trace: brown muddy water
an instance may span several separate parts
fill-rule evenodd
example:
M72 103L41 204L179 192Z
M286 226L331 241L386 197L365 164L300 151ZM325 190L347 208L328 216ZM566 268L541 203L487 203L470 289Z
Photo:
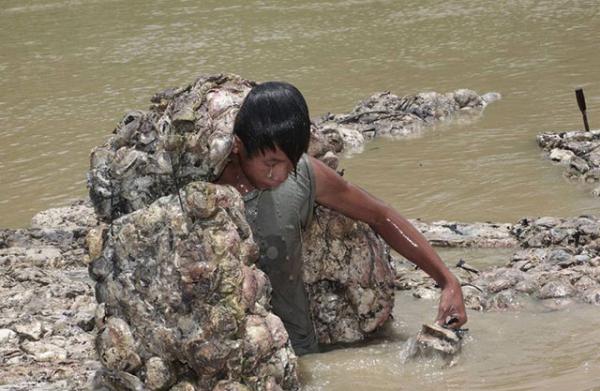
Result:
M192 81L201 72L233 72L254 80L284 79L297 85L306 96L313 115L349 111L357 101L376 91L389 90L400 95L427 90L448 91L460 88L500 92L504 98L488 107L481 116L460 119L434 127L409 140L377 140L367 145L364 152L342 161L347 177L376 194L411 218L514 222L521 217L543 215L568 216L597 212L600 200L590 197L587 187L570 185L562 176L562 169L545 161L534 140L540 131L581 128L581 121L572 90L584 86L592 128L600 128L600 4L597 0L417 1L250 1L2 0L0 14L0 227L24 227L35 212L84 196L89 149L102 142L127 109L145 109L153 92ZM470 335L458 366L443 369L437 362L399 363L402 343L435 315L435 304L400 295L392 329L383 337L364 346L341 349L300 360L307 390L489 389L499 390L562 389L592 389L600 386L599 308L587 306L552 312L534 303L529 311L489 314L470 313ZM462 256L471 263L503 263L509 255L500 251L455 251L442 253L449 263Z

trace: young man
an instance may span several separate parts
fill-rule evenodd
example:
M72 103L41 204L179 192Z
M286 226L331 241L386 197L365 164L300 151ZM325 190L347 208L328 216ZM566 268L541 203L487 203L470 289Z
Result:
M234 128L235 140L230 159L217 183L232 185L238 189L244 198L247 218L260 249L259 267L268 275L272 285L272 311L281 318L291 339L294 350L299 355L318 351L318 344L310 316L308 302L302 279L302 231L310 224L314 202L370 225L393 249L418 266L436 281L442 290L436 322L458 328L467 321L460 283L448 269L427 241L407 220L386 204L345 180L322 162L306 155L310 137L310 123L307 105L300 92L290 84L279 82L267 82L254 87L246 97L235 120Z

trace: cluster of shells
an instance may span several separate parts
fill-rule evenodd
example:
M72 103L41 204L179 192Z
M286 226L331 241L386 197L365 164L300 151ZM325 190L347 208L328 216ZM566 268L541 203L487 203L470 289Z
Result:
M537 136L537 141L540 147L544 149L549 155L550 159L566 167L565 176L570 179L580 182L597 185L600 180L600 130L592 130L590 131L546 132ZM600 185L593 189L592 194L598 198L600 195Z
M90 274L96 281L96 296L99 302L97 348L104 369L98 372L95 384L112 389L229 389L297 389L296 362L280 320L269 312L269 282L253 265L257 250L244 217L244 206L235 189L211 184L221 173L232 147L232 125L242 100L255 83L231 74L202 76L186 87L168 90L153 96L150 110L127 113L107 142L92 151L88 183L92 202L103 227L92 231L90 243ZM324 343L351 342L363 339L388 319L393 303L393 276L387 247L370 229L319 206L314 223L305 237L305 279L319 340ZM401 98L388 94L375 95L358 105L351 114L322 119L312 124L309 153L336 169L340 153L357 146L372 137L369 125L383 129L376 134L400 134L445 117L460 109L484 107L486 100L470 90L461 90L446 95L430 93Z

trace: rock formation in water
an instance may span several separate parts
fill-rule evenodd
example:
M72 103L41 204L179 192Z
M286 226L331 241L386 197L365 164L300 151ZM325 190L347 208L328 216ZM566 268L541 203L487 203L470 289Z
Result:
M216 179L225 165L232 146L232 128L236 113L245 96L255 83L230 74L202 76L188 86L167 90L152 97L152 105L148 111L134 111L127 113L114 131L108 142L92 151L88 180L90 195L99 217L103 220L108 221L148 205L161 196L175 193L176 188L196 180L211 181ZM388 93L376 94L358 104L349 114L327 115L316 121L311 128L311 142L309 153L335 168L337 164L337 153L357 147L376 135L400 135L468 109L481 109L489 102L499 98L499 94L491 93L480 96L469 89L446 94L431 92L401 97Z
M592 216L582 216L577 218L565 219L546 217L535 219L524 219L512 229L519 242L521 247L512 257L507 266L480 274L472 283L483 289L489 296L488 303L497 308L519 306L519 296L525 294L544 301L551 305L561 305L576 301L600 305L600 219Z
M390 256L388 247L366 224L355 221L325 208L316 208L312 227L305 238L303 258L304 262L304 279L308 292L314 323L320 343L353 342L361 340L388 320L392 310L394 294L393 271L390 264Z
M95 351L94 342L97 331L94 316L96 305L93 284L88 278L89 256L84 248L88 246L93 257L102 252L107 230L106 225L98 225L93 208L89 203L77 202L68 207L48 209L34 216L31 229L0 230L0 324L0 390L30 390L34 385L51 389L79 389L91 387L91 379L101 366ZM371 318L350 311L353 305L361 303L341 294L328 295L326 290L318 300L324 305L314 310L320 338L324 343L333 335L349 340L359 339L378 321L385 320L384 306ZM492 235L491 227L448 222L428 224L419 221L418 227L430 241L447 246L496 245L504 242L505 225L498 225L498 231ZM366 269L346 269L338 262L323 263L325 275L352 282L346 290L361 290L361 279L379 272L386 266L376 256ZM343 218L319 207L317 222L321 230L330 228L343 233L348 241L343 244L345 254L354 246L356 233L348 229L367 230L364 225ZM395 282L402 288L420 292L421 286L409 278L415 267L403 264ZM319 278L312 262L306 271L307 279L313 279L308 291L319 289L325 282ZM385 285L369 287L363 299L374 300L377 294L383 296L391 294ZM341 251L341 242L337 239L321 250L328 256ZM335 329L337 325L328 319L342 319L340 313L344 309L347 328L342 332ZM242 288L263 292L266 282L260 279ZM366 245L382 258L385 254L375 241ZM318 242L307 235L307 248L315 249ZM500 242L490 241L490 237L500 238ZM431 280L420 276L422 284ZM367 239L373 233L365 233ZM362 303L362 311L368 308ZM158 362L155 358L150 366Z
M550 159L566 167L565 176L574 181L588 183L596 186L592 192L593 196L600 197L600 186L597 185L600 180L600 130L592 130L588 132L584 131L577 131L561 132L555 133L551 132L543 133L537 136L537 141L540 147L544 149L548 154Z
M433 246L442 247L467 247L490 248L508 248L517 246L518 242L511 232L513 225L506 223L465 223L442 221L438 221L431 223L425 223L419 220L410 220L411 223L422 233L426 236L428 240Z
M175 193L177 188L193 181L210 181L215 179L223 168L232 145L232 125L237 110L245 95L255 83L233 75L202 76L189 86L160 93L152 98L153 105L148 112L134 112L127 114L107 143L93 151L89 176L90 194L100 218L107 221L144 207L163 195ZM394 127L395 131L380 130L379 134L398 134L399 130L416 124L430 123L465 108L482 108L487 100L468 90L460 90L449 94L426 93L400 98L390 94L378 94L361 103L349 114L331 117L327 122L318 122L312 126L310 153L335 168L337 164L337 155L350 145L356 145L348 131L350 125L363 132L365 123L382 127ZM355 251L348 251L348 260L357 263L371 262L363 259L363 253L354 245ZM380 241L372 234L365 239L364 229L354 233L358 243ZM347 341L349 332L338 337L331 335L321 337L323 341ZM331 280L323 281L309 280L322 286L331 281L338 283L338 277L330 276ZM384 307L391 305L391 294L382 294L388 303ZM316 248L322 247L324 242L320 240ZM321 262L314 257L308 262ZM374 247L383 247L380 242ZM357 269L368 269L365 265ZM331 285L331 291L338 289ZM356 323L354 319L346 322Z
M415 95L398 96L388 92L377 93L362 101L349 113L341 114L326 114L317 120L316 124L320 132L333 138L341 138L343 142L343 148L352 151L361 151L364 143L377 136L405 136L413 134L421 130L424 126L431 125L438 121L475 109L472 113L479 113L488 104L501 98L499 93L488 93L481 96L472 90L461 89L453 92L442 94L435 92L426 92Z

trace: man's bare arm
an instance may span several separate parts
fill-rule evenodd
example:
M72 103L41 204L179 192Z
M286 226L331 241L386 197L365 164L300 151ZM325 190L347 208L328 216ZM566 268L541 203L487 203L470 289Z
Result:
M438 313L436 321L442 325L452 318L457 320L449 325L460 328L467 320L460 284L456 277L449 270L423 235L409 222L391 207L362 189L348 182L331 169L317 159L311 158L312 165L316 180L316 199L317 203L341 213L351 218L362 221L368 224L397 252L418 266L436 281L442 289Z

